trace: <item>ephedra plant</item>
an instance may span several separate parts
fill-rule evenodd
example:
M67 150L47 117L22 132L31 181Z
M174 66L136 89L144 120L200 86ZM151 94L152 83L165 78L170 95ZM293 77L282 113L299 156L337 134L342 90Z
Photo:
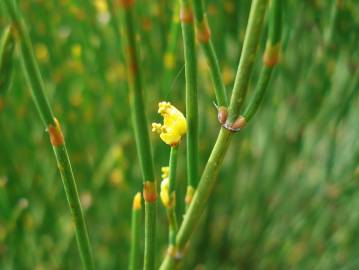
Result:
M217 55L211 31L203 2L199 0L185 0L173 1L175 12L171 28L169 46L166 52L165 67L172 68L174 60L170 57L175 52L179 30L182 34L185 81L185 112L181 112L174 104L167 101L169 85L162 85L163 100L159 100L158 113L163 116L163 124L153 123L152 130L160 135L161 140L171 149L168 163L163 166L163 179L161 183L156 179L155 166L150 138L150 120L147 115L146 86L143 82L143 67L140 62L140 54L141 40L138 36L136 6L140 2L133 0L118 0L112 7L120 9L121 47L125 57L127 80L133 130L142 177L143 191L134 196L132 215L131 245L129 269L140 269L141 230L142 196L144 204L144 246L143 269L175 269L188 253L187 245L204 211L216 185L216 179L233 137L243 132L259 108L269 84L273 70L279 62L281 53L282 0L252 0L242 50L232 91L227 92L220 67L221 60ZM84 215L78 194L76 182L59 120L55 116L46 95L46 90L34 52L29 33L16 1L5 0L6 9L11 19L11 26L5 33L1 45L1 87L11 81L10 66L14 53L21 62L21 67L45 130L49 135L75 226L77 242L84 269L95 269L96 251L93 256ZM218 122L218 136L203 170L199 166L199 118L198 97L199 81L197 67L199 53L204 53L213 85L217 116L206 120ZM156 230L157 224L157 208L166 210L168 229L168 248L162 262L156 262L158 251ZM259 78L255 83L255 90L249 98L249 102L245 103L248 87L255 62L264 26L268 26L266 42L260 68ZM176 179L179 149L185 144L187 181L185 196L179 197L177 192L178 186ZM179 200L185 201L185 211L179 214L176 207ZM166 83L174 72L165 70ZM159 196L164 207L157 206ZM209 102L208 107L214 106ZM17 49L15 54L13 47Z

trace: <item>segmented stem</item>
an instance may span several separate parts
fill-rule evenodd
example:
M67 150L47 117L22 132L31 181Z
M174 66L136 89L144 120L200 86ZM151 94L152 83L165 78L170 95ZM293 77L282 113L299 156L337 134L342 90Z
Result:
M198 178L198 109L197 86L196 50L195 45L195 37L192 6L191 1L187 0L180 0L180 16L184 49L185 67L186 89L186 116L188 124L187 143L187 170L188 186L196 189Z
M264 16L268 0L256 0L252 2L247 29L246 28L245 40L243 46L242 53L238 67L236 76L229 107L227 123L231 124L236 120L238 116L246 95L249 81L255 59L261 31Z
M156 188L153 165L152 153L149 136L148 125L145 109L143 93L140 70L138 59L138 52L135 35L134 16L133 12L135 0L121 0L120 2L123 8L123 27L125 46L125 56L126 60L128 81L132 123L135 135L136 145L142 173L144 187L143 194L145 202L145 239L144 262L144 269L151 270L155 268L155 257L156 247L155 243L156 225Z
M59 123L53 115L51 108L45 94L45 89L42 77L36 60L34 55L30 38L25 24L20 14L15 1L6 0L5 4L16 28L19 39L20 47L20 59L22 64L22 68L25 75L35 103L40 116L45 126L49 133L50 139L55 155L57 161L57 165L60 172L67 199L75 225L76 237L83 265L84 269L94 269L94 265L92 253L85 220L78 193L76 183L70 161L67 151L63 134Z
M205 168L195 194L177 234L176 241L178 252L181 255L186 244L199 221L199 218L203 212L215 185L217 176L232 137L233 133L225 128L221 128L220 132ZM258 44L264 16L267 4L267 0L254 0L252 3L245 41L244 42L244 49L240 59L239 72L240 77L236 79L237 83L237 88L235 92L233 90L232 99L236 99L236 95L238 95L238 84L241 86L239 90L244 91L243 87L247 87L250 73L255 56ZM174 267L179 261L180 256L171 256L171 254L167 254L162 264L162 269L173 269ZM238 112L242 103L234 102L232 106L232 111ZM248 76L248 78L242 77L242 75Z
M271 0L269 8L269 33L265 51L263 57L262 66L259 78L254 94L244 112L243 115L247 124L257 111L264 97L265 92L268 86L273 70L279 61L281 45L280 41L281 35L281 4L282 4L281 0Z
M204 12L203 0L193 0L193 5L196 23L197 34L197 38L202 48L208 64L215 92L216 100L218 106L227 106L228 101L227 96L226 89L223 81L219 64L218 58L215 51L211 37L211 31L207 20L207 16Z
M130 255L129 270L135 270L140 269L140 239L141 211L142 208L141 203L141 193L139 192L134 196L133 203L132 211L131 230L131 246Z

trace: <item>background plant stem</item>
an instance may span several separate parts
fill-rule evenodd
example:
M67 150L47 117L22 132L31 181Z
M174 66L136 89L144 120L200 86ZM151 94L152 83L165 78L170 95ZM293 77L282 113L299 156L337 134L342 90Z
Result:
M5 2L9 13L18 32L20 45L20 58L22 65L23 71L25 75L35 103L40 116L44 124L46 129L57 127L57 125L50 106L45 94L45 89L43 81L37 62L33 53L32 45L24 22L20 14L15 1L7 0ZM53 144L53 148L67 198L74 221L76 233L76 237L83 265L84 269L94 269L94 265L91 247L88 235L87 228L77 189L76 181L74 176L64 140L60 144L56 145ZM59 126L58 132L62 133Z
M132 213L131 224L131 248L130 255L129 270L135 270L140 269L140 235L141 229L140 231L141 219L141 194L137 193L134 198L133 201Z
M181 20L182 33L184 49L185 67L186 89L186 116L188 125L187 140L187 171L188 185L196 189L198 178L198 108L197 85L197 70L196 65L197 61L195 43L195 37L193 20L192 5L190 1L186 0L180 0L180 13L187 18L180 18Z
M204 31L208 31L208 36L209 34L208 40L199 40L200 44L202 48L207 61L215 91L216 101L218 106L227 106L227 102L228 104L226 89L223 81L218 59L217 55L215 51L211 37L210 29L207 21L207 17L204 12L203 0L194 0L193 3L194 13L196 21L197 28L197 32Z
M124 27L125 47L124 46L127 67L127 71L132 122L135 135L136 145L141 168L144 186L145 212L145 239L144 262L144 269L150 270L155 268L155 261L156 247L155 243L156 237L156 189L151 148L148 129L148 122L146 116L143 93L138 55L138 50L135 37L136 33L134 24L133 5L123 4L123 23ZM146 197L147 193L151 198ZM150 187L150 190L145 187Z

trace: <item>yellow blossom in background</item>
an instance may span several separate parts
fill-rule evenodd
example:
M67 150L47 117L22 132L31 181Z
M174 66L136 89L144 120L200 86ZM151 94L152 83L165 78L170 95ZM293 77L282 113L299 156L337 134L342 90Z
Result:
M159 105L158 113L161 114L164 119L163 125L158 123L152 123L152 131L160 134L160 138L167 144L173 146L177 145L180 141L182 137L187 131L187 123L186 119L182 113L168 102L160 102Z
M99 13L107 12L108 11L108 7L106 1L104 0L95 0L95 2L94 3L96 8Z
M72 56L76 58L80 58L82 53L82 48L80 44L76 44L72 46L71 49Z
M35 53L36 57L39 62L46 63L48 61L49 55L48 50L46 45L42 43L37 43L39 44L35 44Z

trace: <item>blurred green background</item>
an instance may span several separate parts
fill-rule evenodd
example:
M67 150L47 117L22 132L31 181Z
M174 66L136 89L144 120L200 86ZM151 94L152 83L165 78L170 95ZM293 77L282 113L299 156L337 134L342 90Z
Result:
M298 1L284 1L283 20L283 45L280 65L275 71L261 108L249 126L239 133L231 146L220 174L218 184L192 240L182 269L359 269L359 51L359 3L354 0L342 1L314 0ZM32 0L20 2L23 15L29 28L35 51L54 113L62 123L70 156L86 215L97 269L125 269L128 262L132 197L142 186L129 115L126 76L121 41L118 4L111 1ZM36 111L18 62L16 62L13 85L7 93L0 92L0 269L80 269L80 263L70 214L50 143ZM184 112L184 92L183 49L180 34L177 39L173 66L164 60L175 1L137 0L136 19L141 55L141 64L149 122L158 122L157 103L166 99ZM230 94L241 50L251 0L207 0L206 5L214 43L227 89ZM205 59L198 46L200 126L200 168L202 172L219 128L213 103L214 95ZM184 147L181 147L178 168L178 215L182 217L184 206L183 202L186 179ZM167 223L163 207L158 205L158 264L165 253L167 238ZM161 167L168 164L169 148L151 133L158 181ZM266 36L264 31L249 91L250 96L256 83ZM0 1L0 31L4 29L9 20Z

